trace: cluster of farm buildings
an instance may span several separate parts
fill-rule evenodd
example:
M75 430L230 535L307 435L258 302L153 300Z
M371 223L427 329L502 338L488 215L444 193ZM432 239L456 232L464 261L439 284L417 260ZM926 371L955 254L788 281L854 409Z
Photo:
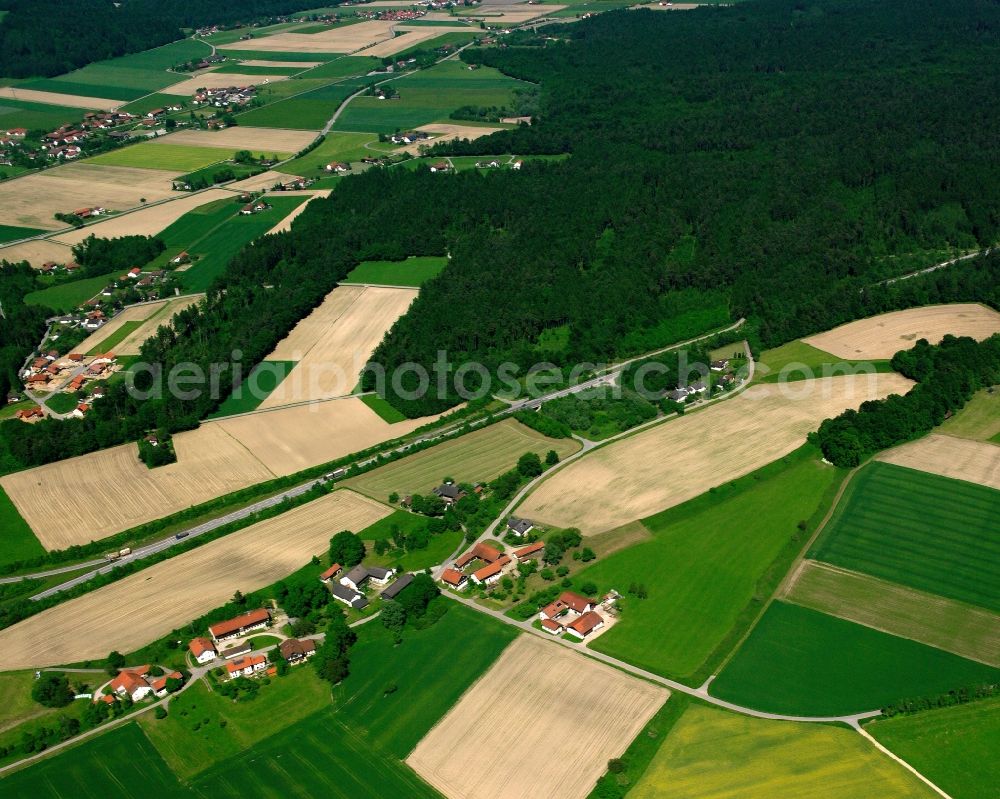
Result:
M739 378L733 373L728 359L723 359L710 362L710 375L703 379L688 383L680 384L674 389L665 393L666 398L681 403L688 403L703 399L709 395L710 391L719 392L734 388L739 385Z

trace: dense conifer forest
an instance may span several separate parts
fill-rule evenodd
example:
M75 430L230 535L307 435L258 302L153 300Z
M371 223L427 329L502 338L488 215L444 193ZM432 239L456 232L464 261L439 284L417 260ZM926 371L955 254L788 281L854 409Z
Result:
M412 360L430 366L441 349L456 363L473 358L492 368L508 359L524 367L543 359L564 365L634 355L701 333L744 315L754 346L772 346L855 318L929 302L974 300L1000 304L1000 259L992 255L900 283L879 283L907 269L932 263L943 250L984 248L1000 239L1000 5L981 1L765 0L680 14L623 11L523 35L515 48L466 50L462 57L540 83L540 111L534 124L476 141L475 152L570 152L565 161L526 163L523 169L441 175L422 169L374 169L342 181L328 200L310 204L291 232L258 240L236 257L211 291L204 311L190 308L144 347L144 359L168 369L185 360L205 365L228 361L237 348L249 369L359 261L448 254L452 258L391 331L373 358L389 368ZM135 438L146 428L190 428L217 406L221 398L136 402L119 387L82 422L41 422L6 438L20 462L34 464ZM439 411L458 402L455 396L406 401L390 393L389 400L411 417Z

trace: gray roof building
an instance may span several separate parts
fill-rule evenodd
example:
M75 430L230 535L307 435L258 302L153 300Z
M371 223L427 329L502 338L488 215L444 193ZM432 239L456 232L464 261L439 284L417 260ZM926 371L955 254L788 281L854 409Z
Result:
M382 597L386 599L393 599L413 581L413 575L408 573L402 575L382 592Z

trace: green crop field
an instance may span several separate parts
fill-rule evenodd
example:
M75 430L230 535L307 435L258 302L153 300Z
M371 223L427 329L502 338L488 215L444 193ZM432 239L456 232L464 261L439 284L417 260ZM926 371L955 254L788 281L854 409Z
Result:
M330 707L330 686L321 680L309 665L292 669L289 674L262 687L253 701L234 703L213 691L202 681L171 701L168 718L159 720L151 714L145 714L139 723L151 742L177 776L186 780L252 747L256 744L320 710Z
M35 799L124 799L177 799L191 796L180 784L135 723L128 723L1 780L0 793L10 797L31 797Z
M457 701L464 691L489 668L503 650L518 634L517 630L448 600L438 599L448 603L448 612L430 628L420 631L404 630L402 645L395 647L392 636L379 622L357 628L359 639L350 652L351 674L334 692L334 701L339 718L348 720L354 733L395 758L404 758ZM397 689L386 695L386 689L392 686Z
M386 756L354 733L353 723L330 711L322 711L202 776L192 786L192 795L217 799L286 799L290 796L309 797L343 797L347 799L382 799L389 796L419 799L440 796L405 765Z
M367 133L330 132L318 147L304 155L278 167L278 171L289 174L307 177L317 177L327 174L324 170L326 164L337 161L346 162L358 161L365 156L378 157L382 152L365 148L366 143L377 142L377 134Z
M893 372L888 360L859 362L845 361L801 341L793 341L779 347L763 352L760 357L756 378L763 382L777 382L781 379L790 380L805 379L818 376L852 373L863 369L878 372ZM783 369L787 369L784 378L780 377Z
M126 146L88 160L88 163L105 165L167 170L178 173L186 173L231 158L233 153L225 149L192 145L179 145L145 142L139 144Z
M232 199L221 199L199 206L180 217L157 235L164 243L166 247L165 251L150 263L154 267L162 267L181 252L190 250L197 242L228 220L235 218L242 205L234 195Z
M123 341L144 323L141 321L132 321L130 322L124 322L119 329L105 339L96 347L86 354L91 355L108 352L113 352L115 347Z
M939 432L958 437L976 440L996 440L996 436L1000 434L1000 391L984 389L976 393L962 409L939 427Z
M995 756L1000 749L1000 697L973 703L879 720L866 726L866 730L881 743L910 764L953 797L965 799L994 799L1000 780L1000 760Z
M402 59L415 52L432 50L449 45L456 47L466 44L481 34L480 30L470 27L469 32L457 31L447 32L435 37L423 41L396 54L396 59ZM449 21L436 24L451 25Z
M464 105L487 106L510 106L513 88L529 85L503 75L490 67L469 71L463 63L449 61L420 72L393 81L391 85L399 90L400 100L380 101L373 97L358 97L349 104L335 125L335 130L358 131L374 131L378 133L389 133L437 121L456 123L448 118L451 112Z
M41 556L45 551L27 523L21 516L4 490L0 488L0 554L0 564L6 564Z
M884 756L852 730L825 725L799 724L758 719L692 703L671 730L640 780L628 794L629 799L651 799L668 796L672 799L703 799L707 797L738 797L742 799L771 799L775 797L820 797L827 799L930 799L937 795L902 767Z
M712 695L760 710L797 715L839 715L876 709L902 699L940 693L1000 678L999 670L905 639L784 602L773 602L750 636L712 684Z
M579 573L579 581L593 580L602 591L614 588L622 592L633 582L644 583L649 597L643 601L626 597L622 620L592 643L592 648L662 674L685 678L695 672L725 639L757 592L757 583L794 536L806 534L796 528L800 521L814 520L839 484L843 472L821 464L815 450L805 448L747 477L643 521L653 537L601 560Z
M161 93L154 93L146 95L123 106L122 110L138 115L142 115L154 109L164 108L170 105L180 105L186 109L182 112L171 112L167 116L177 116L181 114L187 115L189 111L187 107L188 99L180 96Z
M439 275L449 260L443 256L424 256L422 257L411 257L401 261L371 261L363 262L353 269L341 283L364 283L418 287L428 280Z
M372 394L362 396L362 402L370 408L384 420L390 424L394 424L401 421L404 421L406 417L387 401L379 396Z
M25 303L46 306L58 311L69 311L96 295L120 273L110 273L90 278L86 278L52 286L29 293L25 297Z
M108 83L94 84L74 82L66 76L61 78L45 79L39 79L20 84L25 89L40 91L63 93L83 97L98 97L104 99L127 101L134 100L150 92L146 90ZM177 81L171 76L171 83Z
M295 366L297 361L264 361L253 367L249 374L232 394L226 398L216 411L207 418L213 419L253 411L267 398Z
M309 70L307 77L312 78L322 78L339 79L354 76L363 76L375 69L381 67L381 60L370 56L344 56L328 62L322 65ZM307 61L322 60L303 53L300 60Z
M227 62L217 69L213 70L214 73L232 73L250 75L275 75L288 76L297 74L308 68L300 66L296 66L293 62L289 62L288 66L281 67L263 66L252 66L246 65L236 62Z
M1000 539L995 534L1000 511L1000 491L986 487L889 464L877 462L866 466L852 481L810 556L830 563L932 593L1000 611Z
M549 450L555 450L561 458L579 449L579 444L573 439L550 439L512 420L506 420L378 468L366 474L344 481L346 485L381 501L394 492L401 494L428 493L441 482L444 476L450 476L459 482L489 481L516 465L517 459L529 450L544 457Z
M261 60L297 62L308 61L317 62L330 61L344 57L342 53L313 53L270 51L238 50L226 50L225 54L229 59L246 60Z
M23 127L29 129L51 129L63 124L68 124L81 120L84 113L83 109L29 102L4 98L0 102L0 125L5 129L17 127Z
M253 109L241 115L240 119L241 125L259 127L273 127L312 130L320 130L332 116L340 104L357 89L353 85L345 84L323 85L310 90L306 84L298 88L298 84L305 84L308 79L304 78L299 80L281 82L273 85L287 91L298 89L302 94L282 99L259 108Z
M200 257L193 267L182 274L182 284L187 292L205 292L216 277L222 274L230 261L243 246L266 233L302 203L302 196L282 197L271 194L266 198L272 207L268 210L247 216L238 215L228 219L187 249L191 255Z
M42 230L29 228L6 225L0 225L0 243L13 241L37 235L46 232Z

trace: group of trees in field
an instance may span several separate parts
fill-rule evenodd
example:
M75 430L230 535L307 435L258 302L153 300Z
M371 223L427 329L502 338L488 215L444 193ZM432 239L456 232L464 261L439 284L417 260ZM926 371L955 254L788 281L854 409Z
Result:
M123 3L112 0L70 0L64 3L53 0L0 0L0 10L8 11L0 23L0 75L11 77L54 76L93 62L154 48L184 38L183 29L216 24L248 23L260 19L308 9L312 4L304 0L129 0Z
M918 382L906 395L891 395L885 399L864 402L857 411L849 410L832 419L825 420L810 439L820 446L826 458L838 466L856 467L869 455L920 436L943 422L947 416L960 410L976 391L1000 383L1000 333L981 342L965 337L946 336L940 345L935 346L922 339L911 349L898 352L892 360L893 369Z

